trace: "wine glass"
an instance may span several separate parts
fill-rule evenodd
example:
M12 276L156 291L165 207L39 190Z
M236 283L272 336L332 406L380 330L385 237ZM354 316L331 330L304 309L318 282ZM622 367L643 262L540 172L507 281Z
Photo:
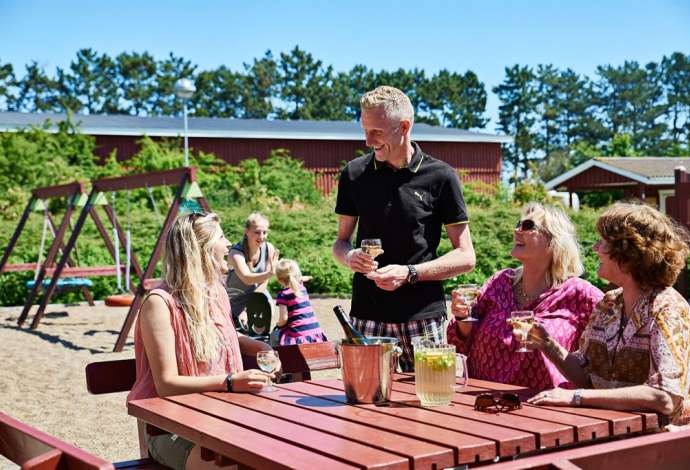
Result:
M520 331L522 339L520 342L520 346L516 351L521 353L530 351L526 346L526 342L530 331L534 322L534 313L530 310L524 310L520 311L515 311L511 312L511 323L514 330Z
M383 253L382 244L381 239L375 238L370 239L363 239L361 242L361 251L375 258Z
M469 306L469 311L467 316L458 321L465 322L474 322L479 320L472 315L472 308L476 302L477 298L479 294L479 287L475 284L461 284L454 290L460 297L463 301L465 305Z
M281 366L280 358L274 350L266 350L262 351L258 351L256 356L257 364L261 370L270 374L279 370ZM277 390L269 377L267 385L263 387L262 392L273 392Z

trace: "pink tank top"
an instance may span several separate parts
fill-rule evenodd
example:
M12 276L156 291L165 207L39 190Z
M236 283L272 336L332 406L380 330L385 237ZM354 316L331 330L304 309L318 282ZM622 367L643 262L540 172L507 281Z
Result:
M242 371L243 367L237 333L232 323L229 299L223 286L219 284L217 291L219 296L216 302L211 302L210 314L223 339L218 357L206 363L197 361L194 357L185 315L181 306L168 291L166 286L152 290L148 295L158 295L163 299L169 308L171 324L175 339L175 350L179 375L188 376L201 376L227 374ZM127 397L127 401L158 396L145 350L140 328L140 321L138 317L135 328L135 345L136 381Z

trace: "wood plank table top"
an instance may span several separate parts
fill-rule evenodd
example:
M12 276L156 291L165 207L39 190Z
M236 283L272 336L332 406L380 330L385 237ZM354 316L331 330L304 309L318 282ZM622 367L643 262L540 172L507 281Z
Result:
M133 401L128 404L129 414L162 429L174 433L226 458L251 468L348 469L435 469L464 465L482 465L523 455L532 455L577 445L600 443L614 436L625 437L658 430L662 421L656 414L573 407L543 407L525 404L519 409L509 412L491 413L474 410L475 395L485 392L515 392L524 400L534 393L522 387L470 379L469 384L457 392L450 406L422 408L414 391L414 375L396 374L390 403L383 405L363 404L347 405L342 381L335 379L278 384L276 392L251 394L225 393L205 393Z

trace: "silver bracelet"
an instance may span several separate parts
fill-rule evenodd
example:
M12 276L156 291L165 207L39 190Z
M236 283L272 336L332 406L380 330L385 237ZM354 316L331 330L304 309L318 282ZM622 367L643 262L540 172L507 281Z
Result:
M572 404L577 407L580 407L582 403L582 395L583 389L576 389L573 394Z

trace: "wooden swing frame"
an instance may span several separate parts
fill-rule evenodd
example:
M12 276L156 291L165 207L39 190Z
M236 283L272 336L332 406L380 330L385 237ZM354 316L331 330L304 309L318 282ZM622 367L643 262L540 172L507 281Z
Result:
M72 215L78 205L86 199L86 195L83 182L74 182L68 184L35 188L32 192L13 234L5 248L0 264L0 274L6 272L25 272L39 270L36 280L45 278L46 273L51 276L54 272L54 265L58 252L64 249L64 237ZM49 248L45 259L40 263L9 263L9 259L21 235L32 212L35 212L42 209L52 232L55 234ZM42 208L41 204L47 204L46 199L67 198L67 207L58 227L46 206ZM87 286L81 286L80 290L89 304L94 305L92 294ZM77 265L71 257L67 257L65 265L68 272L63 273L63 277L70 275L68 270ZM33 289L40 290L42 284L36 283Z
M143 271L133 252L131 256L131 266L139 280L136 287L135 296L122 327L113 350L117 352L122 350L151 281L154 270L160 258L167 233L177 216L182 201L186 199L195 199L201 208L208 211L209 205L198 188L197 179L197 169L193 167L175 169L96 180L92 182L92 189L75 225L61 257L54 270L50 286L46 289L42 300L31 324L32 329L37 328L57 284L57 279L65 272L69 272L75 269L66 266L71 251L74 247L88 216L92 216L100 234L114 259L115 255L114 246L109 234L96 214L95 207L99 205L103 207L112 225L116 227L121 246L125 244L125 236L113 209L104 193L165 186L176 186L176 192L147 264ZM37 292L32 291L32 295L28 298L18 322L20 326L27 317ZM89 267L76 269L88 271ZM42 280L39 273L38 283ZM113 269L111 274L117 274Z

